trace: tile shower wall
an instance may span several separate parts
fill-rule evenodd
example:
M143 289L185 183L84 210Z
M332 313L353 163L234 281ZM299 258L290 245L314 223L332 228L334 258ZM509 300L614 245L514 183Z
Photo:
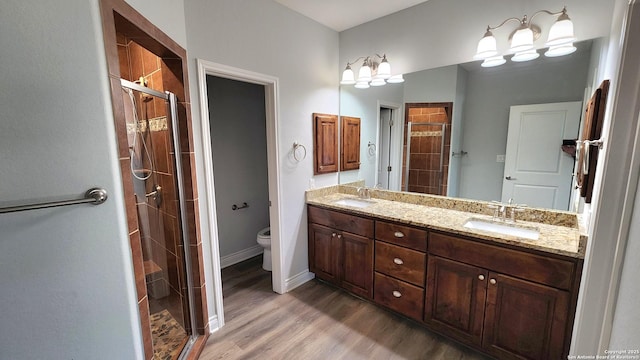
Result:
M403 154L403 175L402 189L406 191L430 194L446 195L449 163L451 122L444 107L409 107L406 118L404 133L407 134L408 128L408 122L412 122L412 130L410 148L410 162L408 188L406 180L407 136L404 137ZM441 147L443 139L440 127L431 125L420 125L426 123L446 123L445 130L443 160L443 172L439 172Z

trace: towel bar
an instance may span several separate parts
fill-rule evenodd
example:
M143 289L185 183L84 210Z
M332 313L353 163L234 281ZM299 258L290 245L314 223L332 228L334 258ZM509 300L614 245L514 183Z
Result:
M85 193L85 197L81 199L75 199L55 201L22 205L4 207L0 208L0 214L40 209L72 205L88 203L96 205L104 203L108 197L107 190L100 188L92 188Z

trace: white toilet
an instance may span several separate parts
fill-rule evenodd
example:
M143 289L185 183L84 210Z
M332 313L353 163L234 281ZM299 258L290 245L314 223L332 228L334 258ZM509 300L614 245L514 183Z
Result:
M257 235L257 243L264 248L263 259L263 269L267 271L272 271L271 247L271 243L270 226L259 231Z

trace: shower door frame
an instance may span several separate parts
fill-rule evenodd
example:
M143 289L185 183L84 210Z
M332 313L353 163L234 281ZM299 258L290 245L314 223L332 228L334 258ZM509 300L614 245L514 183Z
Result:
M444 154L446 131L446 127L447 123L424 123L415 123L416 126L434 126L439 125L441 128L441 133L440 137L442 138L441 142L440 157L439 169L438 186L438 194L431 194L434 195L442 195L442 190L444 159ZM409 190L409 171L410 167L411 143L411 138L412 122L408 122L407 125L406 168L405 173L405 186L408 192Z
M182 160L178 153L181 147L179 133L179 128L177 112L177 96L169 91L161 92L132 82L125 79L120 79L121 86L133 90L149 95L161 98L168 102L169 112L171 119L171 132L174 150L175 177L177 181L177 191L180 217L181 241L183 247L184 265L184 270L187 284L193 283L192 264L192 260L190 254L190 242L188 228L186 209L186 201L184 193L184 182ZM187 297L189 313L189 322L191 333L187 342L181 350L178 360L185 359L188 355L197 338L197 327L194 296L194 291L191 286L187 286Z

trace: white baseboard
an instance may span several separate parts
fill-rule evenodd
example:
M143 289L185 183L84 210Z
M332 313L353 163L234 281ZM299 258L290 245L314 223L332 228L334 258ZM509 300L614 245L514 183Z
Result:
M210 331L209 332L210 334L215 332L219 330L220 329L220 325L218 320L218 316L216 315L212 315L214 316L209 317L209 327Z
M221 257L220 261L221 269L235 264L253 257L259 255L263 252L263 247L257 244L251 247L229 255Z
M285 293L290 291L307 282L315 278L315 274L311 272L308 269L286 280L285 281Z

